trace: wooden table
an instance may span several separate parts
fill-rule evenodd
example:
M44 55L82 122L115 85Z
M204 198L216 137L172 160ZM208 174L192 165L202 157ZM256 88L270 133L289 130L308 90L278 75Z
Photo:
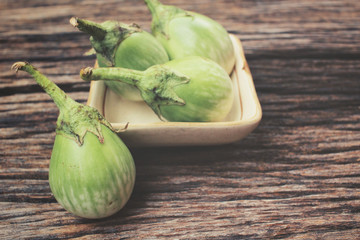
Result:
M54 138L55 123L58 113L56 106L28 75L21 73L15 75L10 69L11 64L20 60L29 61L78 101L85 104L90 86L78 77L79 69L94 64L94 56L82 56L90 47L87 35L79 32L69 24L70 17L76 16L100 22L111 19L130 23L134 21L149 31L151 18L142 0L95 1L43 0L0 1L0 227L0 239L163 239L360 239L360 18L360 2L352 0L307 0L257 1L250 0L190 1L166 0L162 2L202 13L216 20L241 39L263 110L263 118L258 128L245 139L225 146L207 147L131 148L137 168L136 185L132 196L125 208L112 217L101 220L85 220L68 213L55 200L48 185L48 167Z

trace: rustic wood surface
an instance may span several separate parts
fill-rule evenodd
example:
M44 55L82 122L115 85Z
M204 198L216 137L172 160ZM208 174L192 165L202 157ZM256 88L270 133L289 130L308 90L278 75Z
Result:
M258 128L245 139L225 146L207 147L131 148L137 168L137 179L133 195L125 208L112 217L101 220L84 220L66 212L55 200L48 185L48 168L54 137L55 123L58 113L56 106L28 75L21 73L15 75L9 68L15 61L27 60L40 69L76 100L85 103L88 95L89 85L78 78L79 69L93 64L95 57L82 54L91 47L87 37L69 25L69 17L76 16L98 21L113 19L129 23L135 22L149 31L151 18L142 0L84 1L56 0L2 0L0 6L0 239L7 239L197 239L360 239L360 2L352 0L256 0L221 0L217 1L163 0L163 2L205 14L220 22L232 33L241 39L263 110L263 118Z

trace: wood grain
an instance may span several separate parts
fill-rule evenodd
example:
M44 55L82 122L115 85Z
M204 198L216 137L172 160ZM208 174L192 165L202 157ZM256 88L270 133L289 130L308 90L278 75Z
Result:
M218 21L242 41L263 110L263 118L259 127L244 140L228 145L215 147L131 148L137 168L137 177L134 192L126 207L112 217L101 220L87 220L78 218L67 212L55 201L48 184L48 169L58 109L27 74L10 72L10 67L15 61L24 60L29 61L47 75L77 101L85 103L90 85L81 81L78 75L80 68L93 65L94 57L82 55L91 47L87 36L79 32L68 23L70 17L77 16L100 22L113 19L129 23L136 22L149 31L151 18L142 0L89 1L19 0L0 2L0 211L0 239L258 239L360 239L360 53L360 2L350 0L303 0L254 1L250 0L188 1L163 0L163 2L202 13Z

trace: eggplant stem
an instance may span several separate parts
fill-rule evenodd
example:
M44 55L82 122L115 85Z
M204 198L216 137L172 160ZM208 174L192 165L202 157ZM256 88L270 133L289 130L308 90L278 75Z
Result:
M84 80L86 81L99 80L116 81L126 83L133 86L136 86L138 82L142 80L144 75L145 74L141 71L135 70L116 67L98 68L93 68L89 67L81 69L80 73L80 77Z
M43 89L53 100L57 106L60 110L67 107L69 101L75 101L68 97L67 97L66 93L62 90L54 83L47 78L46 76L41 73L33 66L27 62L17 62L12 65L11 69L15 71L17 73L19 70L24 71L30 74Z
M158 0L144 0L147 6L152 14L155 14L157 10L157 7L160 5L162 5L160 1Z
M85 135L88 132L95 134L99 140L100 144L104 142L104 139L101 128L101 124L114 131L111 125L96 109L86 105L81 104L68 97L64 91L59 88L56 84L51 81L44 75L40 73L37 69L27 62L17 62L11 66L16 73L20 70L29 73L44 90L53 100L59 109L60 113L57 122L57 126L56 130L57 134L61 134L73 140L80 146L83 144Z
M70 20L70 24L75 27L79 29L81 31L87 33L93 37L94 38L101 41L102 40L104 39L107 33L107 30L100 24L87 20L81 19L76 17L72 17Z

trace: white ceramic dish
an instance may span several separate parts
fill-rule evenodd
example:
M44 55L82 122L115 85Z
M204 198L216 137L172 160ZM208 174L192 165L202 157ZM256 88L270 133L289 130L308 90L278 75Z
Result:
M127 126L126 130L119 132L120 136L127 145L132 146L182 146L205 145L216 145L229 143L237 141L245 137L256 128L260 121L262 116L262 110L256 92L251 74L245 58L241 42L234 36L230 34L233 44L236 57L236 64L233 72L231 76L236 91L233 107L231 111L224 121L220 122L162 122L144 102L131 102L123 99L107 88L102 81L95 81L91 82L89 96L87 104L96 108L102 113L115 129L123 129Z

